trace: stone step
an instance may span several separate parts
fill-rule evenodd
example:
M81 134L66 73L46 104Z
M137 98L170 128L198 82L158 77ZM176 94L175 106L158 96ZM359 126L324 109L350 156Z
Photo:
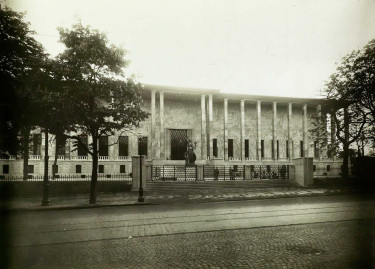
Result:
M296 183L291 181L271 180L265 180L251 181L248 180L244 181L217 181L213 182L201 181L177 181L171 182L167 181L163 182L147 182L147 190L154 190L171 189L176 190L199 189L204 189L227 188L268 188L285 187L295 187Z

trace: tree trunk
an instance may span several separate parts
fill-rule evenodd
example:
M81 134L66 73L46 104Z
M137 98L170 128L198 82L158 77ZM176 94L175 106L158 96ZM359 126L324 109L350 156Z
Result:
M23 180L27 180L28 178L28 170L29 152L29 145L30 129L28 128L21 132L23 144L22 146L23 156Z
M49 182L48 177L49 155L48 157L49 152L48 139L48 130L46 127L45 132L45 151L44 166L44 170L43 189L43 195L42 206L46 206L49 205L48 194Z
M92 165L92 174L90 188L90 197L89 204L95 204L96 202L97 186L98 166L98 138L95 136L93 136L93 152L92 156L93 160Z
M349 116L347 108L344 108L344 134L343 153L343 161L342 176L344 180L347 180L349 176Z
M345 180L347 180L349 175L349 147L348 143L344 143L346 144L343 144L343 161L342 174L342 178Z
M55 142L55 147L54 162L52 172L52 180L54 180L56 176L57 159L58 154L57 156L57 153L58 148L57 141L57 137L56 135Z

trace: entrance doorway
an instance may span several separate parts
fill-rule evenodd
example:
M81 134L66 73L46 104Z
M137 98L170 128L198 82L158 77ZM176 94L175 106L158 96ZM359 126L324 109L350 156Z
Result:
M187 138L188 138L186 129L172 129L170 130L171 140L171 160L183 160L185 159L184 155L186 151L187 143Z

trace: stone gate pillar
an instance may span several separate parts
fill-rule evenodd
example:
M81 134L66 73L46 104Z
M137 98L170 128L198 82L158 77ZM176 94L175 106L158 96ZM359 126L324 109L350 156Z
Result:
M146 172L145 160L145 156L142 156L142 163L140 163L140 156L132 156L132 184L131 191L139 191L140 183L140 170L142 167L142 184L144 191L146 187L146 180L148 172L147 170Z

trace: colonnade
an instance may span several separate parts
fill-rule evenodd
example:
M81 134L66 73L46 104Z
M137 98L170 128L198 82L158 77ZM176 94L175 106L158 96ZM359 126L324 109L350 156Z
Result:
M201 156L196 156L199 158L204 160L208 158L213 159L213 141L210 131L213 125L213 94L201 94L200 102L201 106ZM155 148L157 144L155 133L156 129L155 121L156 117L155 98L156 90L152 90L151 93L151 135L150 133L151 142L149 150L149 156L156 158L165 159L165 153L164 149L165 145L164 114L164 91L159 91L160 103L160 148L161 146L160 156L156 156ZM254 101L243 99L240 102L239 112L240 110L240 134L241 160L245 160L245 101L254 102ZM293 103L289 102L287 105L287 134L288 148L287 156L289 159L293 158L292 150L292 135ZM262 161L261 147L262 133L261 123L262 119L261 117L262 103L261 99L256 101L257 123L257 160ZM308 121L307 114L307 104L302 104L302 130L303 152L303 156L308 156L308 130L307 125ZM224 159L228 161L228 105L229 99L224 97L223 104L223 109L224 113L223 118L224 124L224 128L223 132L224 136ZM275 151L277 144L277 108L278 102L272 102L272 136L273 142L272 146ZM320 115L321 107L322 106L318 105L316 107L318 115ZM206 102L208 96L208 116L206 112ZM272 154L275 161L277 158L276 154Z

